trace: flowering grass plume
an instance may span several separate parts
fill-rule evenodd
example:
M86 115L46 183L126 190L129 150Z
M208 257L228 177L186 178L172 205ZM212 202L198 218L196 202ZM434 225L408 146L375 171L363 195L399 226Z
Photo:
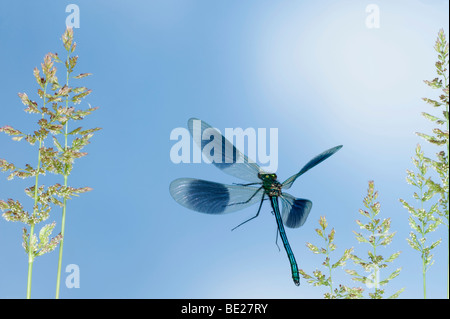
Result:
M373 292L369 292L369 297L373 299L380 299L384 297L385 290L381 288L389 283L393 279L399 275L401 268L398 268L383 279L380 278L381 270L387 268L389 263L392 263L400 254L400 252L395 252L386 259L376 250L380 247L389 245L392 241L395 234L390 232L390 226L391 222L390 218L381 219L376 218L380 212L380 203L376 201L378 197L378 193L374 188L374 182L370 180L367 195L363 201L364 205L367 210L360 209L359 213L368 221L366 222L355 220L362 232L353 231L358 242L368 244L371 248L367 253L367 258L363 259L352 253L351 258L355 265L361 266L365 273L369 273L369 275L359 273L355 270L346 270L347 273L353 276L353 280L365 283L366 287L373 288ZM392 295L388 298L397 298L404 288L403 288Z
M358 287L351 288L341 284L335 288L336 285L333 281L333 273L336 268L345 266L346 262L350 259L353 248L345 249L344 254L334 263L331 262L331 253L336 250L336 245L334 244L335 232L334 227L327 235L326 231L328 224L325 216L321 216L319 220L320 228L316 228L316 232L324 241L324 247L318 247L315 245L308 242L306 245L310 251L316 254L320 254L326 256L322 264L324 267L326 273L317 269L310 275L306 273L302 268L298 271L308 283L314 286L324 286L329 288L329 292L324 293L324 299L354 299L361 298L362 296L363 289Z
M36 226L49 218L52 207L58 206L63 208L63 220L65 211L66 200L92 189L88 187L75 188L67 185L67 177L71 173L74 160L84 156L88 153L82 151L98 128L83 130L80 126L68 132L68 124L70 120L79 121L97 109L89 107L85 110L77 110L73 105L79 104L92 91L84 87L68 87L69 78L77 62L78 56L70 57L76 46L73 40L73 30L69 27L63 35L62 40L67 53L67 58L64 63L66 70L66 83L62 85L58 81L56 63L62 63L61 59L54 53L46 54L40 70L36 67L32 72L38 85L37 96L42 100L40 105L34 101L25 93L18 94L21 101L25 106L25 113L37 115L37 129L28 134L8 125L0 127L0 131L11 136L14 141L25 141L36 148L37 153L35 159L29 159L30 163L36 161L36 167L29 163L22 167L18 167L14 164L0 158L0 170L9 173L7 179L11 180L16 177L24 179L34 178L34 184L26 188L25 192L33 201L32 209L29 213L24 207L22 203L15 199L0 200L0 208L3 212L3 217L8 221L21 222L25 224L22 235L24 248L28 256L27 298L31 298L31 284L33 263L36 257L52 251L64 240L64 227L57 236L51 237L56 224L55 222L42 226L37 234L35 230ZM64 183L58 183L46 187L42 182L42 177L48 172L64 176ZM78 79L86 77L89 73L85 73L72 77ZM63 144L57 139L62 136L64 140ZM69 145L69 136L74 137ZM53 144L53 148L46 146Z
M423 98L425 102L433 107L434 114L421 112L425 118L436 124L431 134L417 132L416 134L438 148L435 159L425 155L420 144L416 146L415 155L412 160L415 167L415 172L408 170L406 179L409 184L415 187L417 191L413 193L413 197L418 205L413 204L401 198L400 201L410 214L409 223L412 230L407 240L410 247L419 252L421 257L422 267L423 295L427 297L426 284L426 274L434 262L432 251L441 243L442 239L435 240L430 243L430 235L442 224L446 225L447 245L449 245L448 237L449 231L449 158L448 154L449 146L449 105L448 60L449 46L444 31L440 29L434 48L438 55L438 60L435 64L437 77L430 81L424 81L430 88L440 91L437 99ZM449 260L447 254L447 299L449 295Z

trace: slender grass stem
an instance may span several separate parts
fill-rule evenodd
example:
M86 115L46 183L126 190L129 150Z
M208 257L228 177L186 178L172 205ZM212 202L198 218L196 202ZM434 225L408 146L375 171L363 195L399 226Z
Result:
M27 288L27 299L31 298L32 271L34 259L34 248L32 244L32 237L33 239L35 225L33 223L30 228L30 231L28 245L28 265ZM38 182L39 172L41 157L40 151L42 144L42 139L39 139L38 163L37 167L37 171L35 179L34 205L33 214L33 218L36 214L37 209L38 193Z
M61 270L62 266L62 262L63 250L65 225L66 209L66 200L64 197L63 203L63 207L61 225L61 232L62 238L60 242L59 257L58 261L57 276L56 292L55 299L59 299L60 291ZM67 176L64 176L64 186L67 186Z
M330 262L330 254L331 248L330 250L331 239L327 238L327 236L323 235L320 236L324 239L326 246L325 254L326 256L326 262L325 266L328 268L329 274L329 279L330 295L334 294L333 293L333 289L332 272L332 266Z
M66 198L64 198L63 201L62 217L61 226L61 232L62 238L60 242L59 256L58 260L57 279L56 293L55 298L59 300L60 288L61 271L62 265L63 248L65 236L65 229L66 209L67 205L66 204ZM66 152L68 145L68 139L67 141L68 133L68 120L65 125L65 131L64 135L65 139L64 149ZM67 165L64 174L64 187L67 187L68 176ZM66 85L69 86L69 73L67 70L66 77ZM66 98L66 107L68 107L68 95ZM67 61L69 60L70 54L67 55Z
M57 272L57 278L55 298L59 299L61 283L62 260L63 256L64 242L66 238L65 230L67 207L67 201L73 195L93 190L89 187L79 188L68 187L68 178L71 173L74 160L88 154L79 151L88 144L93 132L101 128L95 128L81 131L81 126L69 133L69 121L82 119L98 108L89 108L89 110L76 110L75 105L80 103L91 91L85 87L70 88L69 83L69 78L72 73L77 62L77 56L71 56L77 46L73 39L73 28L67 28L62 37L63 43L67 53L66 60L64 64L66 68L66 83L64 87L60 88L61 96L65 97L65 106L61 108L60 112L64 115L58 119L59 122L64 129L64 134L60 130L58 133L64 135L64 145L57 140L55 140L58 150L58 159L59 164L57 173L64 177L64 184L61 188L60 195L62 198L62 205L61 228L59 246L59 252ZM90 75L90 73L82 73L72 78L80 79ZM69 135L82 135L82 138L75 137L69 140ZM70 108L68 103L73 103ZM57 62L62 62L59 58Z
M332 267L328 261L329 276L330 282L330 295L333 294L333 288L332 271ZM327 253L326 255L329 261L329 250L327 247Z
M449 299L449 283L450 259L450 255L448 251L448 250L450 246L450 239L449 228L448 229L447 232L448 241L447 254L447 299ZM444 87L448 88L448 77L445 72L443 75L444 79ZM448 162L449 153L448 155L449 149L449 140L448 137L446 143L447 156L447 160ZM448 99L446 104L446 106L445 104L447 115L449 112L449 106ZM445 124L447 128L448 131L449 129L449 123L447 119ZM447 227L450 227L449 226L448 219L448 213L447 215ZM448 61L447 59L447 63L448 65Z
M28 264L27 287L27 299L31 299L32 270L34 259L34 247L32 243L33 242L34 230L35 226L34 221L30 227L30 231L28 245ZM38 158L38 162L36 170L35 184L34 195L34 200L33 213L32 217L36 216L38 209L38 192L39 172L41 164L41 149L43 140L41 136L39 139ZM44 108L46 104L46 100L45 96L47 87L47 82L44 87L43 104ZM42 118L44 118L44 114L42 114Z
M424 299L427 299L426 294L426 264L425 259L423 254L422 258L422 262L423 268L422 267L423 275L423 287Z
M422 262L423 282L423 287L424 299L426 299L426 256L424 252L424 248L421 244L422 254ZM423 185L421 182L420 187L420 191L421 207L421 211L423 211ZM426 226L426 222L423 218L422 222L422 226L421 231L422 238L425 236L424 231Z
M62 218L61 225L61 232L62 238L60 242L59 255L58 262L57 275L57 279L55 299L59 299L60 289L61 272L62 264L63 248L65 236L65 231L66 209L67 207L66 202L67 202L65 197L63 200ZM65 137L64 151L67 151L68 145L68 119L65 124L65 128L64 139ZM69 173L67 163L64 172L64 187L67 187L68 177ZM67 70L66 75L66 82L67 88L69 85L69 70ZM66 107L68 108L69 101L69 97L66 95ZM67 61L69 61L70 53L68 53L67 57Z
M373 271L374 271L373 276L373 280L375 292L376 297L378 295L379 281L378 283L379 278L378 269L378 262L374 260L373 262L374 264ZM371 242L369 241L372 247L373 251L373 255L375 258L377 257L376 252L377 243L376 236L376 228L372 227L371 231L370 229L371 234L370 238L374 241ZM376 213L373 208L370 208L370 217L369 215L372 224L374 225L376 224L375 219Z
M34 253L33 249L32 240L34 233L34 228L35 226L33 222L30 228L29 240L28 243L28 265L27 288L27 299L31 299L31 291L32 275L32 271L34 259ZM33 218L36 214L37 209L38 193L38 182L40 163L41 157L40 152L42 141L40 138L39 143L38 160L37 171L35 179L34 205L33 214Z

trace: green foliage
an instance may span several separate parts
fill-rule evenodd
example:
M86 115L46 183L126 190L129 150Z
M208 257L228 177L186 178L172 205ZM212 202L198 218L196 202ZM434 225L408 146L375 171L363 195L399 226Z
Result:
M417 208L401 198L400 201L409 213L409 224L412 230L407 241L409 246L421 253L422 265L424 297L426 298L426 273L434 262L432 251L441 243L441 239L429 242L429 235L437 229L440 224L446 224L448 237L449 217L449 159L448 155L449 145L449 85L448 80L449 46L443 30L440 30L434 47L438 55L438 60L435 64L437 77L430 81L424 81L430 88L441 91L436 99L428 98L422 98L425 102L433 107L437 114L421 113L425 118L434 123L438 126L432 130L432 134L415 133L440 149L434 159L425 156L420 145L417 145L413 162L417 172L407 171L407 182L419 190L413 193L413 198L420 204ZM360 243L368 244L371 248L364 259L352 254L353 250L346 250L344 254L336 263L332 264L330 260L330 253L336 249L333 241L335 233L334 228L329 234L325 235L327 224L325 218L321 217L319 223L322 228L316 229L317 234L325 240L325 247L320 248L310 243L306 245L313 253L325 255L325 261L321 264L327 269L328 274L316 269L311 275L302 270L298 272L311 284L315 286L326 286L330 288L330 292L325 294L325 298L363 298L363 288L349 288L343 284L333 290L332 270L338 266L343 266L349 258L369 275L359 273L355 270L348 269L344 270L352 276L355 281L363 282L369 289L373 287L374 291L369 293L369 297L374 299L383 298L385 291L381 288L399 275L401 268L396 269L383 279L379 279L381 270L387 268L401 253L396 252L385 258L377 253L377 248L390 245L396 233L390 233L391 218L383 219L377 218L380 212L380 205L377 201L378 193L374 189L374 184L371 180L364 202L365 210L360 208L359 212L367 221L355 220L362 232L354 232L356 240ZM393 294L388 298L397 298L404 288ZM447 298L449 293L449 279L447 271ZM430 167L436 174L428 174ZM440 199L434 198L436 194Z
M424 296L426 299L426 273L434 262L432 250L441 243L441 239L429 244L426 238L430 232L434 232L441 222L441 220L437 214L438 206L437 202L430 204L430 208L426 210L425 206L433 197L436 193L430 178L426 176L429 166L429 161L425 158L424 153L421 149L419 143L416 148L416 155L413 159L413 163L417 170L417 173L407 170L407 183L417 188L419 192L414 192L413 196L420 204L418 209L401 198L400 201L408 211L410 215L408 219L412 231L407 239L409 246L421 254L422 265L423 285Z
M396 252L392 254L387 258L377 254L377 248L381 246L387 246L392 242L395 232L390 233L390 218L384 219L376 218L380 212L380 203L376 201L378 197L378 192L374 190L374 182L370 180L367 195L363 201L366 210L359 209L359 213L368 221L366 223L356 219L356 223L363 232L358 232L354 231L355 237L359 243L368 243L371 247L367 254L367 258L363 259L353 254L350 257L355 264L361 266L366 273L370 273L370 275L361 274L354 270L346 270L347 273L353 276L352 280L365 283L368 288L374 288L374 292L369 293L369 297L373 299L378 299L383 298L385 291L380 287L386 285L393 279L399 275L401 268L398 268L381 281L380 274L381 270L388 267L388 263L392 263L400 254L400 252ZM405 289L401 289L388 298L396 298Z
M432 130L432 134L415 133L440 149L436 154L436 159L426 157L418 144L413 161L417 173L407 170L407 182L418 189L419 193L414 192L413 196L416 201L420 203L417 208L401 198L400 200L409 213L409 223L412 230L408 239L409 246L420 253L422 262L422 269L424 298L426 298L426 273L434 262L432 250L441 243L441 239L428 243L429 233L434 232L440 224L446 224L448 237L449 217L449 160L448 156L449 140L449 85L448 80L449 46L442 28L438 34L434 48L438 55L438 60L435 64L437 77L430 81L424 81L430 88L441 91L437 99L423 98L424 101L435 109L438 115L433 115L426 112L421 113L426 118L438 126ZM430 168L436 172L440 180L435 180L433 174L427 174ZM447 274L447 298L449 293L448 282L448 271ZM435 195L439 195L439 199L434 199Z
M32 113L36 113L41 115L37 123L39 128L31 134L26 134L9 126L0 127L0 131L12 136L13 140L18 141L25 139L29 144L33 145L39 141L38 156L38 163L36 167L26 164L25 168L19 168L3 159L0 159L0 167L2 171L10 171L8 178L9 181L15 177L24 178L35 177L36 182L34 186L27 188L26 193L34 199L33 213L31 215L25 210L20 202L9 199L6 201L0 201L0 209L4 211L3 216L7 221L20 221L32 227L48 218L51 208L49 204L51 201L48 196L49 190L52 186L46 188L37 186L38 179L40 175L45 175L46 171L43 166L50 161L52 161L52 157L46 156L49 154L48 149L43 146L43 143L49 134L57 134L62 130L62 126L52 119L46 119L46 107L48 103L49 94L47 92L47 86L54 81L54 74L56 71L50 54L45 56L42 66L43 78L40 77L40 88L38 93L43 99L43 105L40 109L37 103L30 100L25 93L18 93L22 103L26 105L25 112ZM31 232L31 240L32 244L28 243L30 236L24 233L23 239L28 241L24 241L23 245L32 258L39 256L36 252L38 246L47 250L42 244L38 244L35 235ZM38 237L47 243L60 239L59 235L51 240L42 236ZM49 228L45 226L41 230L45 230L42 234L50 236ZM34 74L40 73L35 69Z
M438 99L423 98L423 100L435 108L440 115L435 116L425 112L421 113L425 118L435 123L438 126L432 130L433 134L415 133L429 142L435 145L442 149L436 155L436 159L424 158L428 165L432 167L439 177L440 181L435 181L431 178L429 179L428 186L433 193L441 195L438 201L439 206L436 210L437 215L439 215L443 223L449 226L449 158L448 154L449 144L449 89L448 76L449 54L449 46L442 28L439 32L434 48L438 55L438 60L435 64L437 77L430 81L424 81L431 89L441 90Z
M73 40L73 30L69 27L62 37L63 43L67 53L66 59L64 62L66 69L66 82L63 86L55 82L55 88L65 93L64 99L65 105L61 108L63 111L62 116L54 115L58 120L59 124L64 127L64 132L61 136L63 141L58 140L57 136L53 136L53 144L57 151L56 155L52 158L55 160L47 165L48 170L63 177L64 183L60 192L63 198L62 207L62 219L61 232L64 237L65 228L65 219L67 207L66 200L72 196L77 194L86 192L92 190L89 187L75 188L68 186L68 177L72 172L74 160L87 155L87 153L82 151L94 134L92 134L100 128L84 129L77 127L69 132L69 121L80 121L97 109L89 107L87 110L76 109L75 105L80 104L82 100L93 91L83 86L77 87L73 87L69 86L69 80L78 60L78 56L70 56L75 50L76 44ZM59 298L60 283L61 275L63 248L64 238L60 244L59 256L57 273L56 298ZM79 80L92 74L89 73L82 73L71 78ZM58 57L57 62L63 63ZM69 144L69 137L73 139Z
M300 269L299 272L306 281L314 286L329 286L330 292L324 294L325 299L352 299L361 298L363 289L361 288L350 288L344 285L339 285L339 288L333 289L333 285L332 274L334 269L345 266L348 259L350 259L353 248L345 249L344 254L335 262L331 264L330 254L336 249L336 245L334 244L335 232L334 227L328 235L325 232L328 225L326 219L323 215L319 220L320 228L316 229L316 233L325 241L325 247L318 248L318 247L308 242L306 245L312 253L325 255L324 261L322 264L328 272L327 276L321 271L316 269L311 275L307 274L304 270Z
M54 250L58 244L63 242L64 228L58 235L51 237L56 222L43 226L37 236L34 228L38 224L48 219L53 205L61 207L65 210L66 200L92 189L88 187L75 188L67 185L67 178L72 170L74 161L88 154L82 151L98 128L88 129L77 128L68 133L68 124L70 120L79 121L97 109L90 107L86 110L79 110L68 103L78 104L92 91L84 87L69 87L68 82L78 60L77 56L71 57L70 54L74 52L76 45L73 41L73 30L69 27L62 36L63 43L67 53L67 58L64 64L66 68L66 82L63 86L58 81L56 63L63 63L57 54L51 53L46 54L40 70L35 67L33 74L38 85L37 96L42 100L41 107L25 93L18 93L21 102L26 106L24 112L39 115L37 122L38 128L31 133L25 133L8 125L0 127L0 131L11 136L14 141L24 140L32 146L37 145L37 166L26 164L24 168L20 168L4 159L0 159L0 171L9 172L8 181L16 177L24 179L29 178L35 178L34 185L26 188L25 193L34 200L33 210L31 214L27 212L19 201L11 199L6 200L0 200L0 210L4 211L3 216L7 221L21 222L30 227L23 230L23 246L29 257L27 295L29 299L31 292L31 273L33 261L37 257ZM58 183L50 186L39 185L39 178L49 172L64 176L64 186ZM71 78L78 79L86 77L90 73L83 73ZM53 147L44 146L52 144L45 141L51 138ZM73 138L70 144L68 138L69 134ZM62 144L57 138L64 139Z

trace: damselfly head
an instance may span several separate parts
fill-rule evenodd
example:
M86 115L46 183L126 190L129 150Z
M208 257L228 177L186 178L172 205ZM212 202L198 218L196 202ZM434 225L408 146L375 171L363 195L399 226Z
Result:
M258 177L262 180L275 180L277 179L277 175L274 173L258 173Z

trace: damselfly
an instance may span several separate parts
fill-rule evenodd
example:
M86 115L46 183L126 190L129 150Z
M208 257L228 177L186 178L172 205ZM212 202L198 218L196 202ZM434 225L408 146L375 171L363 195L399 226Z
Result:
M312 159L296 174L290 177L281 184L277 179L277 174L265 172L256 163L243 154L217 130L206 123L192 117L188 122L188 127L194 140L200 148L203 155L208 161L224 172L233 176L249 182L245 184L228 185L204 180L189 178L182 178L174 180L170 185L170 195L181 205L192 210L203 213L217 215L237 211L259 202L259 207L256 215L235 227L234 229L255 218L259 215L264 200L268 198L271 204L281 238L291 266L292 278L297 286L300 282L298 268L295 258L288 241L284 227L297 228L304 224L312 207L312 202L306 199L296 198L284 192L285 189L289 189L297 178L341 149L342 145L331 148L323 152ZM282 205L281 214L279 207L279 197Z

